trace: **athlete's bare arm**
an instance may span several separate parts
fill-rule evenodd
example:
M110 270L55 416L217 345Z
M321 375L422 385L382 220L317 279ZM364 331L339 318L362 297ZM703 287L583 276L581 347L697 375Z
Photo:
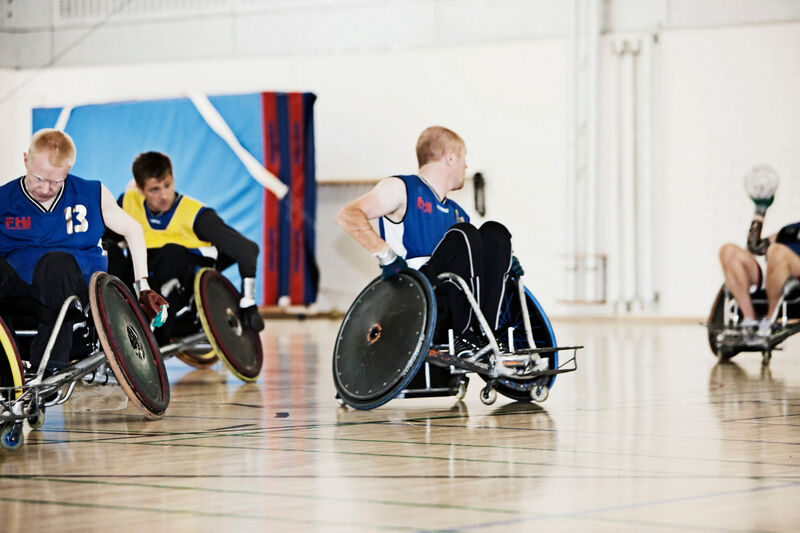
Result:
M148 273L147 262L147 251L143 232L139 223L129 215L117 204L109 190L102 184L101 205L103 218L107 227L125 238L132 258L135 280L146 278Z
M401 221L406 212L406 190L404 182L400 178L390 177L382 180L369 192L347 204L337 213L336 222L340 226L368 251L374 254L387 250L388 245L371 226L368 221L384 216L394 221Z

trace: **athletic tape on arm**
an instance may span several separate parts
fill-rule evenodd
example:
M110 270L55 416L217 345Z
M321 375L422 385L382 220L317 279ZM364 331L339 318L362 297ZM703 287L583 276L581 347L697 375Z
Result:
M222 138L239 158L253 178L276 195L279 199L284 197L288 191L288 187L256 160L239 142L223 118L204 94L192 92L187 95L212 130Z

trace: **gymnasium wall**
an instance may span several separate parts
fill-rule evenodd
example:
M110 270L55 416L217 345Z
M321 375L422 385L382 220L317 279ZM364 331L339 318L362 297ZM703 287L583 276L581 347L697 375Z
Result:
M30 129L30 108L181 95L189 88L219 94L265 90L314 92L319 98L316 105L317 176L319 181L372 179L417 168L412 147L421 128L433 123L448 125L467 140L469 172L481 171L487 179L487 217L503 220L515 235L515 248L527 271L527 282L552 315L569 315L576 310L557 301L564 297L564 245L568 50L566 38L552 37L526 40L399 49L388 48L252 58L46 69L32 77L30 71L0 71L4 89L29 77L25 87L0 106L0 170L4 181L23 172L21 159ZM767 229L776 229L796 213L793 203L800 186L800 120L797 97L800 92L800 23L784 23L721 28L662 31L654 48L653 131L654 184L653 189L655 284L661 298L654 312L665 316L703 316L721 279L716 262L716 248L726 240L743 242L752 210L740 187L743 173L755 162L769 162L781 173L782 186L767 219ZM343 308L377 270L372 258L349 245L332 219L342 189L320 186L317 255L321 271L320 306ZM600 116L600 189L598 213L604 209L603 180L610 180L602 103L613 96L602 94ZM608 225L598 224L599 252L609 245ZM454 198L472 210L471 196L465 191ZM80 151L103 147L77 147Z

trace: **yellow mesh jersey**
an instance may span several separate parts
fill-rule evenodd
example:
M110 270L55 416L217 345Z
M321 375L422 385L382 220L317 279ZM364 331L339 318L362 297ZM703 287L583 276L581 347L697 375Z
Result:
M155 227L148 218L145 209L145 197L136 189L130 189L123 196L122 208L142 226L147 248L159 248L171 243L192 249L210 247L212 243L198 239L193 229L193 224L199 212L204 206L200 202L182 195L176 206L169 212L160 215L154 219L159 220L165 224L164 228Z

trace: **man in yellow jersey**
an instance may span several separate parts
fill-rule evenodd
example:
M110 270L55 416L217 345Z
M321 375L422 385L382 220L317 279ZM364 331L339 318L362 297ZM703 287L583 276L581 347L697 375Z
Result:
M225 223L214 210L205 206L196 200L176 192L171 162L168 156L159 152L146 152L137 156L132 166L136 187L126 191L120 199L122 209L140 223L143 228L147 247L150 282L159 289L175 311L172 315L177 316L188 304L196 270L203 266L212 266L222 270L237 262L242 281L242 297L240 304L244 326L256 331L263 329L264 325L255 302L255 277L259 246ZM109 270L124 279L127 265L120 261L120 253L109 253ZM167 321L159 340L168 340L174 325Z

